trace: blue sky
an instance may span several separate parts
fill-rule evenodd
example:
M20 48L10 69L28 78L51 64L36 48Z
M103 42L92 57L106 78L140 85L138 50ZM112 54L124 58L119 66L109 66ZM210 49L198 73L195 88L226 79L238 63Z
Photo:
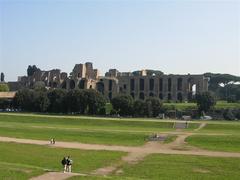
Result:
M0 0L0 71L4 72L7 80L16 80L18 75L25 75L27 66L35 64L42 69L48 69L57 68L70 73L76 63L82 63L88 61L93 62L94 68L98 68L103 75L109 68L116 68L121 71L133 71L139 69L154 69L161 70L167 74L184 74L189 73L196 74L208 72L230 73L240 76L240 1L195 0L182 0L174 1L160 0L156 1L112 0L105 1L99 0L82 1L72 0L64 0L58 1L48 0Z

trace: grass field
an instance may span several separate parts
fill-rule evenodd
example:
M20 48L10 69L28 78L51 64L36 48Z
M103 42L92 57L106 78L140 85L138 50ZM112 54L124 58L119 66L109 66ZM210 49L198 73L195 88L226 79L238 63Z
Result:
M189 144L197 147L209 150L220 151L240 152L240 123L234 122L230 123L224 122L215 122L213 123L209 123L202 129L198 132L202 134L200 135L196 135L188 137L186 140ZM208 133L213 134L213 135L204 135L204 133ZM215 134L220 134L218 135L214 135Z
M202 133L223 133L227 134L240 135L240 123L238 122L228 122L224 121L226 122L216 122L212 123L212 122L207 124L204 128L199 131Z
M228 158L224 158L202 157L194 156L172 155L151 155L146 157L144 161L136 165L126 165L123 169L123 173L120 177L129 177L137 179L184 179L182 180L191 179L227 179L225 180L232 179L239 179L240 175L240 159Z
M6 177L0 179L7 179L7 177L12 171L11 179L26 179L26 177L32 176L41 173L46 169L56 171L62 171L61 161L64 156L70 155L74 160L74 164L73 168L74 172L89 173L94 170L103 166L109 165L114 162L119 161L120 159L125 153L120 152L102 151L91 151L71 149L58 148L54 148L45 146L33 145L22 144L10 143L4 143L0 142L0 161L2 165L0 169L0 176ZM5 171L6 168L9 171ZM6 167L3 165L6 164Z
M168 134L168 137L163 144L174 142L178 134L191 132L193 135L187 138L187 143L193 146L214 151L219 151L240 152L240 122L215 121L198 121L189 123L189 129L177 131L173 127L173 121L169 120L126 118L121 119L117 118L107 118L89 117L83 116L79 117L75 116L60 116L29 114L0 114L0 136L31 139L48 140L53 137L58 141L77 142L81 142L91 144L101 144L131 146L140 146L146 143L146 137L154 133L159 133ZM122 162L121 158L127 154L122 152L86 150L57 148L56 147L0 142L0 179L8 179L5 177L12 177L9 179L20 179L24 180L43 173L45 169L57 171L61 171L62 169L60 162L63 156L71 155L74 161L73 171L88 174L96 169L120 162L123 172L119 174L112 173L106 177L102 176L74 177L70 178L71 180L82 179L180 179L239 179L240 173L240 158L226 158L188 155L174 155L152 154L146 157L141 161L136 164L129 164ZM198 131L192 131L198 128L201 122L208 124Z
M5 180L23 180L28 179L31 177L37 176L45 172L44 171L44 170L40 168L27 165L22 164L12 163L0 162L0 179Z
M19 138L38 139L48 140L53 137L57 140L66 141L73 141L85 143L105 144L120 145L129 145L133 146L144 145L146 137L150 134L156 132L173 131L173 122L141 121L130 121L115 119L117 120L98 119L76 118L36 117L26 116L22 116L0 115L0 136L6 136ZM190 124L190 129L196 128L200 124Z
M203 179L204 180L238 180L240 176L240 158L220 158L195 156L175 155L150 155L141 162L135 165L128 165L130 164L124 166L122 174L109 176L104 178L105 177L73 177L68 180L89 179L131 179L135 180L139 179L170 180L174 179L181 180L191 179L192 180L196 179L199 180Z
M225 151L236 152L240 152L240 134L239 136L235 135L228 136L222 135L217 136L209 135L211 136L199 135L195 135L187 138L187 142L192 145L200 148L217 151Z

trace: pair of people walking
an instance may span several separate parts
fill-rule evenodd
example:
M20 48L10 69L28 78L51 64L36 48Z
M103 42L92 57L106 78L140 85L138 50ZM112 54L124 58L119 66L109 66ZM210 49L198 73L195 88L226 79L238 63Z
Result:
M66 172L71 172L72 170L72 162L73 164L72 158L71 160L69 155L68 157L64 157L61 162L63 166L63 170L64 174Z
M50 144L55 144L55 138L53 138L50 140Z

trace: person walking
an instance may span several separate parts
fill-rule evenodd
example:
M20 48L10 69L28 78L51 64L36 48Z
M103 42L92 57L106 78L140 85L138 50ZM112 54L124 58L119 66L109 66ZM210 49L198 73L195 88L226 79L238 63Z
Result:
M64 157L61 162L63 166L63 171L64 173L67 172L67 159L68 158Z
M69 155L67 158L67 172L70 172L71 174L72 169L72 165L73 161L72 158L71 160Z

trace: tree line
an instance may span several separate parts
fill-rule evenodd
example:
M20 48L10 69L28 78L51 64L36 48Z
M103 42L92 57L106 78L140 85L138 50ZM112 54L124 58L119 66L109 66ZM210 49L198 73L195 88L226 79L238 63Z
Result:
M163 106L162 100L161 102L160 99L156 97L150 97L144 100L135 100L131 97L133 96L125 95L119 95L111 100L111 103L113 107L111 114L118 114L124 116L145 117L155 117L159 116L160 113L162 113L166 112L166 110ZM201 113L203 112L207 112L215 106L216 102L216 100L212 93L208 92L202 92L204 93L197 94L196 97L196 101L198 109L199 115L203 114Z
M17 92L13 100L13 107L23 110L21 111L39 112L62 113L68 113L89 114L105 114L105 110L106 100L100 93L96 91L91 89L85 90L73 90L67 91L63 89L56 89L48 90L42 88L38 89L22 89Z
M86 89L82 90L78 89L68 91L64 89L47 89L43 87L38 86L33 89L22 89L17 92L12 102L12 107L18 109L22 111L33 112L63 113L79 114L102 115L106 115L106 104L108 100L100 93L98 91L91 89ZM150 97L144 100L139 99L135 100L129 95L120 94L113 98L110 102L112 106L111 115L129 116L136 117L157 117L160 113L164 113L167 109L164 109L162 101L156 97ZM202 111L206 112L213 107L216 103L215 98L208 92L204 92L206 93L198 94L196 99L199 111L199 115Z
M240 77L228 74L210 73L206 73L203 75L210 78L209 85L209 91L213 92L217 98L217 99L221 100L225 100L229 102L236 102L240 101Z

